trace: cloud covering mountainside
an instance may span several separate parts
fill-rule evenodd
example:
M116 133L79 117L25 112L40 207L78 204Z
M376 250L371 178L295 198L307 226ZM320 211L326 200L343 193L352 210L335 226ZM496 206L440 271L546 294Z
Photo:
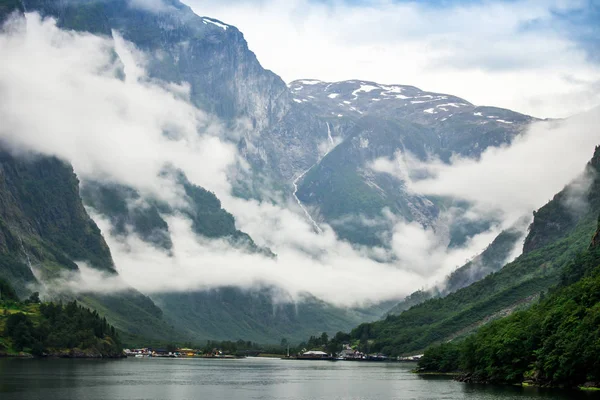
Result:
M174 245L171 253L152 247L132 233L125 238L111 236L109 224L91 209L111 248L117 269L125 282L147 293L210 288L229 285L247 288L274 285L295 298L307 292L334 304L353 305L398 298L419 287L430 286L484 248L503 227L538 207L579 173L587 156L600 137L592 127L598 125L599 109L564 121L538 122L511 146L489 149L478 159L453 159L449 165L436 160L407 165L410 154L398 154L397 159L378 159L370 168L404 178L415 170L427 170L429 178L409 180L408 189L425 194L462 198L476 204L472 212L500 212L501 223L474 237L461 247L450 250L432 229L390 217L393 225L392 248L387 250L354 247L338 238L325 223L320 234L292 204L241 199L232 195L231 178L249 166L228 138L232 135L218 118L189 104L190 85L169 83L150 78L145 69L145 54L114 31L111 38L59 29L53 21L33 13L8 21L0 38L0 51L6 61L0 69L0 85L3 99L0 108L2 142L16 154L38 153L57 156L73 164L80 179L124 184L139 191L144 199L156 198L173 206L182 207L182 187L160 173L167 165L182 170L191 181L216 193L226 209L235 215L238 228L248 233L259 245L269 247L278 257L271 258L230 247L227 241L200 239L192 233L189 220L182 214L167 218ZM111 290L115 287L97 282L105 279L83 268L82 288ZM374 252L393 251L395 261L384 263L373 261Z

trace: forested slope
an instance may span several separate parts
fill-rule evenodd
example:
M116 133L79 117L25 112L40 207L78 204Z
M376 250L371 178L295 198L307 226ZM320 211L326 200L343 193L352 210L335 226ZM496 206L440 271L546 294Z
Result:
M579 255L564 268L559 284L529 309L516 312L510 316L491 323L463 341L451 342L428 349L420 363L421 371L462 371L461 379L466 381L498 383L515 383L528 382L541 385L573 387L583 385L598 386L600 382L600 247L595 240L590 248Z
M75 300L66 304L58 303L40 303L38 294L34 293L26 301L20 301L16 293L6 281L0 279L0 355L14 355L20 352L26 352L38 356L50 355L64 357L122 357L122 351L121 339L115 328L96 312L80 306Z
M360 341L372 351L380 351L393 355L420 352L433 343L449 340L467 334L486 322L510 313L520 305L531 303L538 296L559 282L562 270L587 248L596 229L598 215L600 211L600 181L598 173L600 166L600 151L597 147L594 156L586 168L586 175L591 181L589 189L581 198L585 206L574 211L564 199L572 192L568 186L547 204L535 213L523 254L497 272L444 298L429 300L406 311L397 316L389 316L384 320L358 326L350 333L353 338ZM536 239L538 246L531 246L534 237L543 239Z

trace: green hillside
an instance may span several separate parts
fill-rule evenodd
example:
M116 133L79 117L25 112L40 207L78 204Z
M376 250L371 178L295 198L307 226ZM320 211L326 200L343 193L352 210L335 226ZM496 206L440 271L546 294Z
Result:
M517 307L534 302L538 296L559 282L562 271L576 256L587 248L596 228L598 214L600 210L600 180L597 173L600 167L600 151L597 147L593 159L586 167L595 172L591 188L586 196L587 208L578 214L573 212L564 200L568 192L566 187L547 204L535 213L528 237L524 254L498 271L471 285L443 298L429 300L395 316L389 315L385 320L360 325L351 332L352 338L363 342L372 351L379 351L393 355L420 352L433 343L450 340L467 334L489 321L510 313ZM528 246L534 236L548 238L538 246ZM555 227L560 225L560 234L545 230L545 226Z
M522 233L519 227L513 227L513 228L502 231L483 252L470 261L447 276L443 283L437 287L429 290L420 290L415 292L408 296L402 301L394 306L388 313L393 315L397 315L406 310L427 300L445 296L482 279L486 276L501 269L517 244L518 240L522 237Z
M86 261L91 267L110 275L116 274L110 251L98 227L86 212L79 194L79 182L70 165L53 157L34 155L16 158L4 151L0 151L0 247L0 279L6 279L22 299L29 296L33 290L43 291L64 301L70 301L77 298L81 303L100 311L119 329L154 338L181 337L162 319L162 311L147 297L132 289L111 295L59 293L51 282L65 272L72 273L80 269L74 261Z
M65 304L59 303L40 303L38 294L34 293L27 301L20 301L6 281L0 280L0 355L13 355L24 352L39 356L49 355L65 357L120 357L122 353L121 341L115 328L97 313L81 306L75 300Z
M40 278L50 278L65 270L77 271L77 266L72 260L86 260L94 267L110 274L114 273L114 266L109 249L101 235L99 229L87 214L79 196L78 181L71 166L53 157L30 156L17 159L0 148L0 165L3 172L0 176L0 268L0 276L12 281L18 293L23 293L25 284L37 281L32 272L32 266L37 270Z
M165 319L194 340L216 339L221 340L249 340L260 343L278 343L284 337L292 343L298 343L311 335L319 334L324 331L332 334L340 330L348 330L360 322L378 320L385 310L385 304L367 309L347 309L333 306L309 295L297 303L274 301L275 293L268 289L246 291L232 287L223 287L217 289L153 295L153 299L165 312Z
M595 241L590 249L580 254L564 268L559 284L529 309L516 312L510 316L491 323L483 327L475 334L463 340L432 347L426 351L418 366L423 371L462 371L461 380L473 382L506 383L518 383L525 382L539 385L571 387L582 386L598 386L600 378L600 248Z

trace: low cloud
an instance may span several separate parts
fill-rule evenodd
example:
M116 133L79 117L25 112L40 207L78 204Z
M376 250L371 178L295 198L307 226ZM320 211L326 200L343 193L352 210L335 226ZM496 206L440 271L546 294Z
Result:
M360 304L400 297L426 284L428 278L413 266L406 267L400 263L380 263L369 258L377 249L357 249L337 239L332 229L324 224L322 233L317 234L294 204L279 204L240 199L232 196L227 172L244 165L233 145L222 138L231 135L224 132L218 120L195 108L186 99L186 85L176 87L147 78L144 68L145 56L115 33L109 38L59 30L52 19L43 20L36 14L27 14L25 19L12 20L0 38L0 51L7 62L0 68L0 117L4 122L0 128L0 140L18 154L38 153L57 156L72 163L80 179L116 183L136 188L144 197L156 197L178 207L184 198L181 187L161 174L166 166L182 170L191 181L216 193L227 210L234 214L239 229L249 233L259 245L271 248L278 256L274 259L232 248L226 240L201 240L191 230L189 220L182 216L166 216L174 247L168 252L156 249L133 234L112 237L110 225L99 215L90 210L110 246L120 278L106 278L82 264L81 275L68 287L83 290L122 290L124 282L147 293L231 286L249 287L276 286L298 299L306 292L336 304Z
M573 205L578 202L577 198L589 187L590 175L581 175L596 145L600 144L600 107L566 120L534 123L509 146L487 148L478 160L467 158L453 157L450 163L444 163L436 159L423 162L410 154L397 153L393 160L383 158L375 161L371 166L374 170L391 174L406 181L408 189L421 194L453 197L473 203L482 212L499 211L512 223L525 214L529 214L546 203L567 184L577 178L576 185L571 188Z
M194 107L184 99L188 86L166 85L151 81L144 73L144 57L114 31L113 38L103 38L91 35L60 30L52 19L41 20L38 14L27 14L25 19L11 20L5 29L7 33L0 36L0 51L4 61L0 70L0 88L2 96L0 107L0 138L16 151L26 152L31 150L44 154L56 155L72 163L78 175L85 179L106 180L137 188L144 193L150 193L169 202L177 202L180 196L170 180L158 178L166 164L187 170L193 168L195 182L212 190L229 191L225 172L236 160L236 148L213 134L219 131L218 121Z
M594 181L597 177L597 173L593 168L589 167L567 187L566 196L563 200L563 205L575 216L579 216L585 213L589 210L588 194Z
M202 239L192 232L189 220L181 215L165 216L174 247L168 252L153 247L132 233L124 237L111 236L109 223L102 216L90 211L110 246L120 277L105 277L82 264L80 277L66 279L74 287L103 291L123 290L123 282L147 293L234 286L245 288L276 286L297 300L307 293L339 305L358 305L404 297L416 288L429 286L484 248L502 226L498 225L470 239L460 248L448 249L448 234L440 227L435 230L399 220L382 210L382 215L393 227L390 249L357 248L339 240L329 226L323 224L318 235L295 204L240 199L232 196L230 178L245 165L218 120L192 106L187 100L189 85L175 86L147 78L144 67L144 55L115 33L109 38L59 30L52 19L42 20L37 14L27 14L25 18L11 21L0 38L0 51L4 61L0 67L0 140L18 154L35 153L57 156L72 163L80 179L119 183L137 189L144 197L156 197L178 207L184 197L180 187L161 173L166 166L181 169L192 182L216 193L225 208L235 216L238 228L250 234L257 244L271 248L278 256L273 259L231 247L227 241ZM450 166L434 162L423 166L410 159L413 178L411 189L424 193L458 196L485 207L489 204L509 212L513 209L532 211L537 203L545 201L555 187L564 185L579 171L597 139L572 134L574 128L587 129L596 120L585 114L580 121L543 125L539 133L519 139L513 147L486 151L479 163L471 160L457 160ZM541 193L505 195L506 191L531 189L539 186ZM392 174L394 160L380 161ZM420 168L420 180L414 180L414 173ZM555 157L555 165L548 165L551 154ZM484 190L494 190L490 196Z

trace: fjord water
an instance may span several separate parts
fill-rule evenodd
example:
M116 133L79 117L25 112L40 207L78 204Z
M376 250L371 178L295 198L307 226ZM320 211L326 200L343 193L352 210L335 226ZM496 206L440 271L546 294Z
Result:
M270 400L326 400L446 399L465 399L498 400L515 399L600 399L598 394L527 388L471 385L455 382L445 377L419 376L411 373L412 364L305 361L291 361L272 359L213 360L207 359L130 359L119 360L42 360L0 359L0 400L105 400L135 399L154 400L163 399L176 400L191 399L238 400L247 399Z

